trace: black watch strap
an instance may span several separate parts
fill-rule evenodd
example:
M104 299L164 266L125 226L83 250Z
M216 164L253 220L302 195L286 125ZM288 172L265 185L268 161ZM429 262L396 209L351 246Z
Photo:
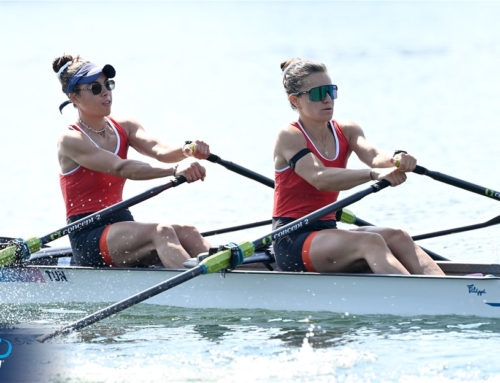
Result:
M395 150L393 156L394 156L398 154L403 153L408 154L407 151L401 150Z

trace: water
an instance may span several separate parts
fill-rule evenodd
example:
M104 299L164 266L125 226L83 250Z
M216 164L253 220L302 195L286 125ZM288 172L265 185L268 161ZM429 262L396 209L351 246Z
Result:
M499 3L488 2L0 2L0 49L2 74L0 163L2 177L0 235L16 237L42 236L64 226L64 210L57 179L56 140L62 128L76 116L69 106L61 117L56 108L65 98L51 69L51 60L64 52L81 55L97 63L112 63L117 69L113 114L137 118L147 130L173 144L196 138L207 140L215 154L272 178L272 148L277 130L297 116L288 106L281 84L279 62L297 56L324 61L340 91L335 106L335 118L357 120L372 143L385 150L404 149L414 154L422 166L499 191L500 183L497 167L499 134L498 121L500 46ZM441 317L435 318L356 317L317 313L262 312L168 309L139 305L51 345L59 352L44 362L57 366L60 381L213 381L444 382L499 381L500 372L497 361L499 321L480 318ZM272 190L208 162L206 182L179 186L133 208L135 219L147 221L188 222L196 224L202 231L268 219L272 208ZM380 225L401 227L414 234L487 221L498 214L498 202L413 174L405 185L368 196L350 208L358 217ZM497 227L421 241L423 246L456 261L500 262ZM31 330L32 338L101 308L93 305L73 307L63 304L52 306L2 307L3 323ZM215 244L258 238L270 230L265 227L212 237ZM133 196L162 181L128 182L124 197ZM364 167L359 161L351 159L350 168ZM65 238L53 242L54 246L68 244Z

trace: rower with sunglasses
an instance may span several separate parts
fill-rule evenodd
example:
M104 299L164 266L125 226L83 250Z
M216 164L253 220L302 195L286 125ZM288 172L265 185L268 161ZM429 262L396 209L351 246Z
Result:
M124 183L127 179L144 180L183 175L188 182L204 180L206 171L198 162L181 162L188 157L205 159L210 155L209 146L203 141L186 142L183 146L172 146L152 136L136 120L110 117L112 102L112 92L115 87L115 69L110 65L98 66L85 60L79 56L64 55L53 60L53 68L68 99L59 106L60 113L66 105L73 104L79 114L75 122L63 131L58 143L58 156L60 167L60 184L65 203L68 224L122 201ZM194 226L184 225L135 222L128 209L117 212L93 226L69 234L73 253L72 264L96 267L126 267L160 265L173 268L182 267L184 260L209 250L210 245ZM132 147L138 152L166 164L154 165L140 161L127 159L128 147Z
M368 182L386 179L395 187L406 180L406 174L416 167L416 158L403 152L392 155L379 150L367 141L361 127L352 121L337 121L333 119L334 101L337 97L338 87L333 84L324 64L298 58L282 62L283 82L291 107L299 113L299 119L279 131L274 148L275 172L275 186L273 216L273 228L276 229L336 201L340 191L347 190ZM282 271L339 272L354 272L369 269L375 273L398 274L424 274L445 275L436 263L421 249L417 246L406 232L397 229L374 227L363 227L347 231L337 229L335 214L330 214L313 224L277 239L273 244L277 265ZM348 159L353 151L368 168L364 169L346 169ZM399 161L399 167L394 166Z

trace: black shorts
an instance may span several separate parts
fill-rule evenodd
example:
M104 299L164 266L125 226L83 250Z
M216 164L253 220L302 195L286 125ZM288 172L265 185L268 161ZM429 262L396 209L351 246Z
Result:
M133 217L129 210L127 209L115 213L108 217L99 221L97 224L88 226L88 228L70 233L69 236L73 254L71 261L71 265L95 267L104 267L108 266L104 261L100 251L99 242L102 234L106 227L113 223L127 221L134 221ZM72 216L66 222L69 224L89 215L94 213L85 213Z
M276 261L278 268L283 271L304 272L309 271L304 263L303 256L303 245L307 238L311 233L326 229L337 229L336 220L321 220L297 230L274 241L273 244L273 248ZM295 218L279 217L273 217L273 231L296 220Z

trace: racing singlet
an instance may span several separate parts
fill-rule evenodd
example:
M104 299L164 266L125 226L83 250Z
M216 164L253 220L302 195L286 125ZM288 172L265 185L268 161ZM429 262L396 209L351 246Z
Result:
M320 191L306 181L294 172L290 166L275 171L275 187L274 198L273 217L279 217L300 218L310 213L336 201L339 195L339 191ZM304 129L299 122L294 122L292 125L298 128L304 136L307 144L307 148L327 167L346 168L347 162L350 152L348 140L336 122L333 119L330 124L336 144L336 153L334 159L327 159L316 148ZM335 220L335 212L320 219L322 220Z
M61 188L66 208L66 217L68 218L77 214L92 213L122 201L122 195L124 186L126 179L112 175L91 170L79 165L78 167L69 172L59 176ZM124 129L115 120L108 118L109 122L117 137L117 146L114 153L123 159L127 159L128 145L128 137ZM88 136L86 132L81 129L76 125L70 125L71 128L79 131Z

